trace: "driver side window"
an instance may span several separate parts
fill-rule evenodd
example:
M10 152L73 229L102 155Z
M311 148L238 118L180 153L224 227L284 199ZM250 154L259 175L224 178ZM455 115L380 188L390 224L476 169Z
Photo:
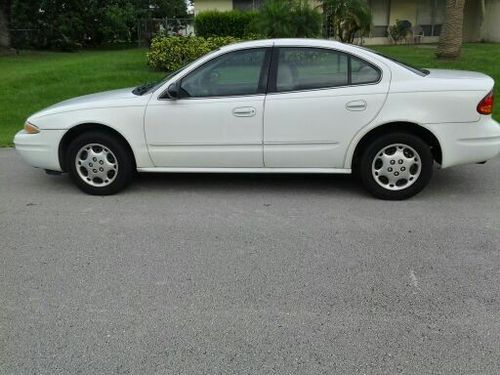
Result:
M254 95L263 91L263 86L267 80L267 74L262 74L267 49L261 48L231 52L216 58L208 62L186 76L181 83L181 91L183 96L197 98L204 97Z

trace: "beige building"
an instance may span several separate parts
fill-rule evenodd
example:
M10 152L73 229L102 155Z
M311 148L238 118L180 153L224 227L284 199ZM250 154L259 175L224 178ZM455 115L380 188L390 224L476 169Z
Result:
M373 14L373 25L371 34L368 38L364 38L364 42L368 44L379 44L390 43L387 32L389 26L395 24L396 20L406 20L424 34L422 42L433 43L438 41L444 19L446 0L368 0ZM483 41L500 42L500 0L467 0L465 13L464 34L465 41ZM263 0L195 0L195 14L205 10L228 10L235 9L246 10L257 9Z

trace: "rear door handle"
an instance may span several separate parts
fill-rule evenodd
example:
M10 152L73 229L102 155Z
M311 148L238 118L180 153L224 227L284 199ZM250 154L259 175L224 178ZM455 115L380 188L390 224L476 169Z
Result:
M363 111L367 108L367 104L366 101L362 100L354 100L356 101L351 101L346 104L346 109L350 111Z
M256 109L253 107L238 107L233 109L232 114L237 117L252 117L256 115Z

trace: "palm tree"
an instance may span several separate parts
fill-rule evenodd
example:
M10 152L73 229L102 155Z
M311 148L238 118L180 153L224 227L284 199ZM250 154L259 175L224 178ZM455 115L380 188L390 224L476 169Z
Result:
M356 34L364 35L369 33L372 23L372 14L366 0L321 0L320 6L323 10L325 21L325 29L326 37L330 36L330 30L333 29L334 34L343 42L352 43Z
M464 12L465 0L447 0L446 11L446 18L444 22L436 55L439 58L456 58L460 56L463 39L463 30Z
M271 38L290 37L315 37L320 34L321 26L321 15L316 9L310 6L309 0L291 0L287 1L281 0L266 0L263 4L258 14L255 26L257 32Z

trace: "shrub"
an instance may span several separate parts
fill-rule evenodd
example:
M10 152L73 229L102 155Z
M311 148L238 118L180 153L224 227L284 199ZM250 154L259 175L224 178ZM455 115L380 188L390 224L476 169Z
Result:
M239 38L243 38L252 31L251 28L254 21L257 15L255 12L243 12L235 10L222 12L214 10L201 12L195 17L194 22L195 32L197 36L205 37L220 36L231 36Z
M285 37L316 37L320 34L322 18L318 10L312 7L308 0L293 0L289 1L277 0L267 0L263 5L257 17L255 24L257 29L262 33L268 37L274 38Z
M52 41L51 48L64 52L73 52L78 50L82 48L82 44L67 36L63 34L54 38Z
M410 32L411 26L408 25L408 21L396 20L396 21L395 25L390 26L389 29L389 33L392 39L396 44L406 38Z
M206 38L197 36L193 37L162 36L156 37L152 40L150 51L147 54L148 64L154 68L168 72L172 72L178 70L183 66L206 54L211 51L226 45L239 41L239 39L232 37L212 37Z

